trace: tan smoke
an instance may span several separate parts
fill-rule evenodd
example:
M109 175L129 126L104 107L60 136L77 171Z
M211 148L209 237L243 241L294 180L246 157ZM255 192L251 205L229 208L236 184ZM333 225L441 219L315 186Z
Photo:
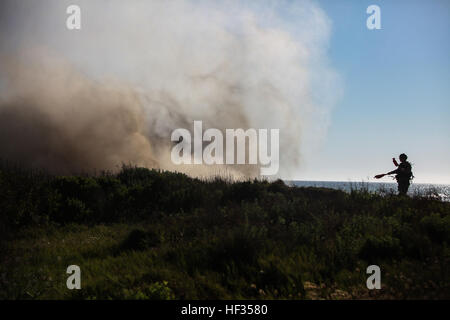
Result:
M16 32L21 45L11 45L26 54L11 50L0 55L0 157L38 167L43 167L59 173L67 173L96 170L115 170L123 163L186 172L193 175L207 176L213 174L256 176L259 171L257 166L174 166L170 160L171 133L176 127L192 130L193 120L202 120L205 128L255 128L280 129L280 171L286 174L295 169L301 158L302 144L308 143L307 133L326 126L319 122L325 119L330 107L319 102L333 99L314 100L317 95L333 96L314 85L313 78L322 75L325 84L333 77L322 58L322 51L328 36L328 22L322 12L311 1L302 1L294 7L302 19L301 26L310 28L309 33L302 30L297 34L275 18L273 10L252 6L243 8L240 1L221 1L213 6L207 2L179 1L169 2L156 0L148 2L135 1L134 5L119 1L82 2L82 12L98 18L83 23L86 28L73 40L64 28L55 30L44 27L33 34L33 39L24 32ZM45 9L29 10L38 18L60 10L61 4L47 0Z

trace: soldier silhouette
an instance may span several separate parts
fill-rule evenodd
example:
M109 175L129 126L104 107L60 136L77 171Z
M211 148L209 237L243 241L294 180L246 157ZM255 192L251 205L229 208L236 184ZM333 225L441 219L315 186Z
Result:
M385 174L380 174L375 176L376 179L379 179L387 175L396 174L396 178L398 185L398 189L399 195L406 195L410 185L410 181L413 177L411 164L407 160L407 155L402 153L399 157L400 161L399 165L394 157L393 160L394 165L398 168Z

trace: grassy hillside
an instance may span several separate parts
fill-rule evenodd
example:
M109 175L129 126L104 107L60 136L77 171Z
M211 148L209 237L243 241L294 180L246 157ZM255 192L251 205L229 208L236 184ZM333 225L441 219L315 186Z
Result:
M220 179L203 181L180 174L124 166L118 174L103 173L93 176L56 176L3 163L0 167L0 260L0 299L7 299L317 299L384 298L450 298L450 274L448 266L450 258L450 204L423 195L410 198L356 191L349 193L331 189L286 187L283 182L250 181L234 183ZM373 264L381 267L382 290L366 289L366 267ZM66 289L66 268L73 264L81 267L82 290Z

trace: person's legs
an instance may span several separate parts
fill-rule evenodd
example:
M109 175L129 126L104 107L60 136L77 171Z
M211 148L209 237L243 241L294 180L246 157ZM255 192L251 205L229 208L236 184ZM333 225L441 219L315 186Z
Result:
M406 195L409 188L409 182L398 182L398 189L399 195Z

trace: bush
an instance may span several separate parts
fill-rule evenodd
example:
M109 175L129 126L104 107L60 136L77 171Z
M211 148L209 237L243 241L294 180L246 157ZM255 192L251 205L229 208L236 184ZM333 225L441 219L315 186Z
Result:
M438 213L433 213L428 216L423 217L420 222L421 226L427 233L431 239L435 241L440 243L445 242L450 243L450 216L441 217Z
M123 289L123 294L121 299L144 300L171 300L175 299L173 292L168 286L167 280L162 282L156 282L144 285L140 287L133 289Z
M450 203L424 197L413 198L374 194L366 190L347 192L322 188L287 187L283 182L249 181L234 183L222 179L198 180L183 174L125 166L116 174L73 176L53 176L40 172L5 166L0 161L0 241L0 289L0 296L7 297L59 298L64 297L86 298L149 299L257 298L291 298L311 296L311 289L303 289L303 281L326 284L315 286L325 298L329 287L364 286L366 274L357 270L364 270L368 263L383 264L384 270L400 270L411 278L424 280L438 296L448 298L448 271L450 216ZM52 287L49 278L61 277L61 264L71 263L75 259L84 265L86 288L77 293ZM404 289L400 294L415 298L425 297L417 293ZM38 280L30 267L44 270ZM392 285L404 278L390 281L386 271L386 285ZM55 257L62 258L55 264Z
M131 231L127 238L125 240L122 245L122 249L127 250L143 250L158 246L160 243L160 238L158 234L152 231L145 231L138 229L134 229L136 230Z
M401 251L400 240L387 235L381 237L369 236L360 251L359 256L369 262L374 261L377 259L394 259L400 257Z

